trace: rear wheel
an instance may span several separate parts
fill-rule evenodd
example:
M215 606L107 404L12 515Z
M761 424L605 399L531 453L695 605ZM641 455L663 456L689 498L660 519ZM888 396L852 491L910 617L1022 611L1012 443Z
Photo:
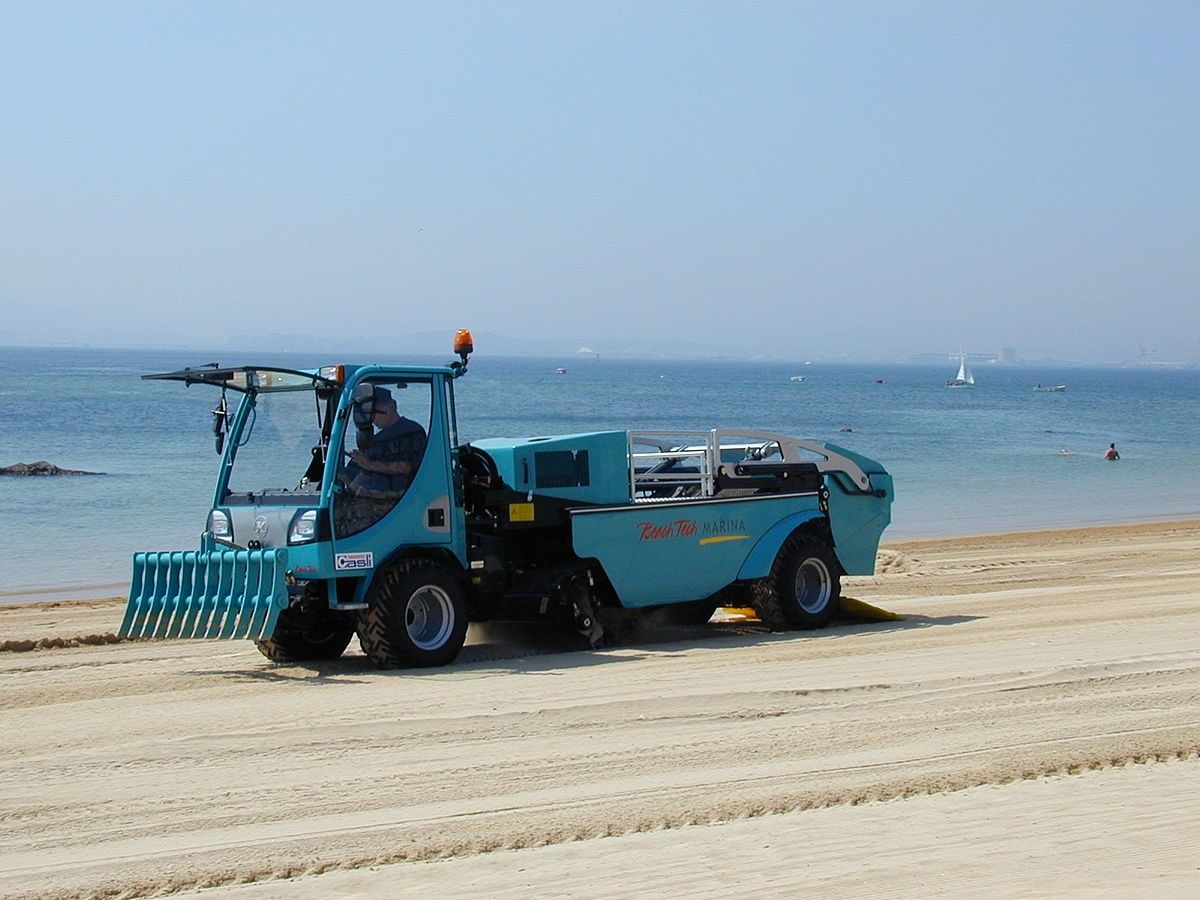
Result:
M255 641L259 651L273 662L292 662L335 659L341 656L354 633L354 628L348 618L306 602L300 605L287 608L280 613L271 639Z
M410 559L397 562L381 575L370 591L368 608L360 613L357 623L357 632L363 651L373 663L384 668L444 666L456 658L464 643L468 621L464 592L457 574L444 565L428 560Z
M812 535L793 535L782 546L767 577L756 584L752 595L753 605L761 621L772 630L807 629L821 628L828 624L837 609L840 596L840 581L839 566L828 544Z

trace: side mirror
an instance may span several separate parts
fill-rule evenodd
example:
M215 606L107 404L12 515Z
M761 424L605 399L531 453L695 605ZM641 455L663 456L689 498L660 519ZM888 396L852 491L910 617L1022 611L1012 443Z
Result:
M214 437L215 451L217 455L222 455L225 438L225 431L227 423L227 405L224 391L217 406L212 412L213 418L213 422L212 429Z
M374 391L374 385L367 382L361 382L354 388L352 403L352 415L356 430L356 441L359 449L364 450L372 445L374 432L373 427L373 419L375 410Z

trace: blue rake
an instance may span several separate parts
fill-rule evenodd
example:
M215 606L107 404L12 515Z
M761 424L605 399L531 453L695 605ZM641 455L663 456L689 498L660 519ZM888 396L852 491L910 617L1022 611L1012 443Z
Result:
M142 552L134 554L132 581L129 600L119 633L120 637L229 638L270 639L280 613L289 604L286 583L287 549L271 549L204 552Z

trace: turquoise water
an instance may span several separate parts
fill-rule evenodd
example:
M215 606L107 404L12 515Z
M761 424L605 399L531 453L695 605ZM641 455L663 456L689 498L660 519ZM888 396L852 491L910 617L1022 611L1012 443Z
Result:
M882 461L896 479L897 498L886 539L1200 516L1200 370L977 367L975 389L951 390L943 386L958 364L935 367L562 359L499 359L478 355L456 389L462 439L627 428L665 429L758 428L834 442ZM217 360L308 367L340 361L303 355L131 351L0 349L0 465L46 459L60 466L108 472L101 478L0 478L0 592L124 582L134 550L193 549L204 524L217 467L209 430L215 390L141 381L138 375ZM1123 454L1120 463L1105 463L1099 457L1112 440ZM1037 383L1069 385L1065 393L1034 393ZM445 362L443 357L422 360L373 357L370 362ZM803 384L788 380L796 372L806 375Z

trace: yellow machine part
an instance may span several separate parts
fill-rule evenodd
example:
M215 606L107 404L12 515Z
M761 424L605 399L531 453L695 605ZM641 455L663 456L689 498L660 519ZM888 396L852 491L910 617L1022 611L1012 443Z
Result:
M718 611L728 615L739 617L745 619L757 619L757 612L752 608L723 607Z
M898 621L903 620L904 616L875 606L860 600L843 596L840 600L840 614L853 618L884 621ZM725 607L721 611L727 615L734 616L749 620L757 620L757 614L753 608Z
M842 597L840 601L841 613L849 617L885 621L899 621L905 619L903 615L892 612L854 598Z

